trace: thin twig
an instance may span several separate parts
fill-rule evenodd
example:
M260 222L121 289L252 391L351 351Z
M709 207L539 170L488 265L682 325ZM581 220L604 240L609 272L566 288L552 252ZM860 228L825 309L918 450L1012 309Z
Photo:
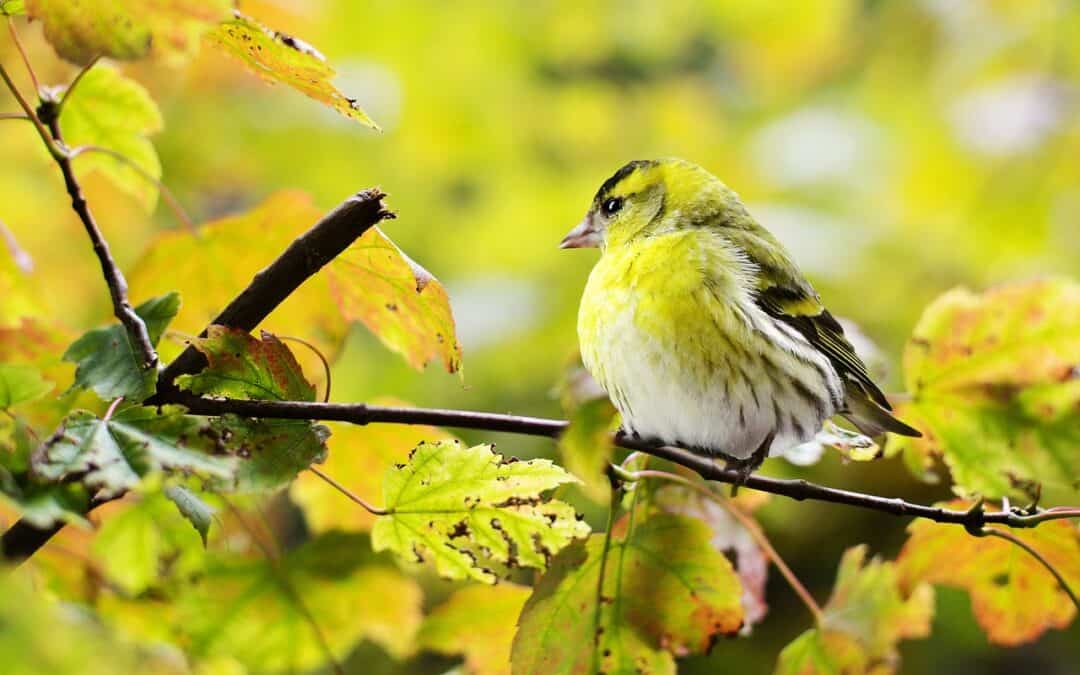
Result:
M10 34L15 45L27 70L33 86L36 95L41 89L39 82L16 30L13 17L8 16L7 21Z
M668 472L647 469L633 472L625 472L626 476L634 479L649 478L656 478L678 483L691 489L721 506L747 530L758 545L777 568L796 594L804 603L812 615L816 625L823 626L824 615L820 606L771 544L758 524L729 499L712 491L707 487L683 476Z
M377 516L388 515L393 511L376 507L354 493L312 464L308 469L310 471L334 488L372 514Z
M26 115L22 113L0 113L0 120L15 120L30 121L30 118Z
M981 536L994 536L1009 541L1022 549L1031 555L1053 575L1062 589L1069 597L1080 613L1080 600L1057 569L1038 551L1018 537L1011 533L997 528L985 527L981 531Z
M31 121L51 156L58 161L65 156L64 151L60 149L33 109L21 93L10 77L5 68L0 63L0 77L16 99L23 110L26 118Z
M110 249L91 212L74 173L70 157L65 153L55 157L63 175L66 187L72 202L72 207L82 222L98 258L111 298L114 314L124 326L129 337L145 368L157 368L158 357L145 324L134 310L127 297L127 283L122 273L112 257ZM54 112L48 116L48 127L54 141L63 146L63 141L58 118Z
M141 177L156 186L164 200L179 222L190 232L194 232L196 228L194 223L175 196L163 182L133 160L122 153L106 147L94 145L81 145L69 151L69 157L72 161L81 155L89 152L107 155L123 163L134 171Z
M280 340L287 341L292 341L304 345L318 357L323 365L325 380L325 389L323 399L323 403L328 402L331 394L331 369L328 358L312 343L299 337L291 336L277 336Z

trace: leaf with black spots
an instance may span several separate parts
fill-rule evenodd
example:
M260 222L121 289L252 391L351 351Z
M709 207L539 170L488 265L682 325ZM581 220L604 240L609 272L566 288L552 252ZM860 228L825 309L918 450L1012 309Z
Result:
M179 406L166 406L161 408L132 407L120 411L107 421L85 410L74 411L64 421L60 429L34 453L31 463L34 474L46 480L58 482L76 478L102 498L117 496L138 486L145 477L162 472L175 473L220 481L233 480L236 474L236 459L218 454L220 441L205 418L185 415Z
M384 497L388 514L378 518L372 531L372 544L377 551L388 550L415 560L433 559L437 573L451 579L469 578L489 583L496 581L495 567L503 565L544 569L549 558L577 537L584 537L590 529L565 502L543 499L541 493L577 479L548 460L510 461L493 452L490 444L466 447L455 441L418 444L406 464L388 469L384 482Z

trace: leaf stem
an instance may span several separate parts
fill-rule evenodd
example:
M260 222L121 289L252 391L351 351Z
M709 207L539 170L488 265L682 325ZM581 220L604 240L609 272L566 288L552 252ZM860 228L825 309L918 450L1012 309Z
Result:
M375 516L382 516L391 514L394 511L376 507L354 493L312 464L308 469L310 471L354 502Z
M310 350L319 358L323 365L326 385L323 400L324 403L329 401L331 390L331 370L329 362L326 356L312 343L299 337L289 336L277 336L280 340L291 341L304 345Z
M35 92L36 93L41 91L40 85L35 73L16 30L14 21L12 17L8 15L7 21L10 34L15 45L27 70Z
M69 159L73 160L82 155L89 152L107 155L123 163L134 171L141 177L156 186L164 200L179 222L190 232L195 232L196 228L194 223L173 193L167 187L162 180L155 177L144 168L127 156L115 150L101 146L93 145L82 145L69 151Z
M796 594L810 611L817 626L821 627L824 622L824 615L821 608L805 586L800 581L776 550L756 522L729 499L692 480L674 473L654 470L640 470L632 473L638 478L657 478L681 484L718 504L742 525L777 568Z
M1069 597L1076 608L1080 613L1080 600L1070 587L1059 571L1040 553L1030 545L1012 533L991 527L983 527L978 536L991 536L1001 538L1014 544L1030 554L1052 574L1062 589Z
M57 104L56 113L58 117L62 111L64 106L83 78L94 66L100 60L100 55L96 56L82 68L65 90L61 98Z
M622 494L621 488L613 485L611 491L607 521L601 553L594 609L592 640L593 644L591 672L600 673L600 657L602 636L601 625L602 608L604 600L603 591L606 575L607 561L611 547L612 531Z
M124 397L122 396L114 400L109 406L105 414L102 419L103 422L107 422L111 419L117 408L124 399Z

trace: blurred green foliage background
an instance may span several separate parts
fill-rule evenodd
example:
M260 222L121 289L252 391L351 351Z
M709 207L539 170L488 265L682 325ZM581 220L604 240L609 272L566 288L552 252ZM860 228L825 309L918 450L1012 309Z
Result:
M560 237L583 215L597 186L627 160L678 155L706 166L741 194L752 212L787 244L834 312L858 323L892 364L921 309L940 292L958 284L976 287L1037 275L1080 272L1080 5L1070 0L969 0L551 1L260 0L239 5L267 24L315 44L339 71L338 87L358 100L385 131L375 133L282 87L268 87L235 63L207 49L188 67L140 62L123 68L162 104L166 129L154 138L167 184L199 222L251 206L282 187L306 190L326 209L363 186L382 185L399 217L384 229L398 244L448 286L464 351L464 382L434 366L419 375L360 328L354 330L334 371L334 400L365 400L388 394L417 404L560 416L553 388L576 350L576 303L596 252L558 250ZM35 260L34 289L49 313L77 327L107 321L110 311L97 268L51 162L28 127L10 122L0 125L0 216ZM971 617L965 594L941 590L932 638L902 644L905 673L1068 673L1080 662L1080 627L1013 651L989 646ZM841 551L863 540L883 556L894 557L904 536L900 520L852 509L774 499L760 515L777 548L820 600L828 593ZM809 618L780 578L769 586L770 616L746 639L721 642L708 657L685 662L681 672L770 672L779 649L809 625ZM798 468L771 459L765 471L928 502L946 496L947 489L917 484L897 460L846 466L830 455L814 467ZM164 207L148 218L137 203L102 180L89 180L88 195L121 263L129 269L157 232L178 225ZM40 75L47 82L67 81L74 70L52 54L36 26L23 32ZM501 451L521 456L552 455L553 444L542 440L465 433L470 440L497 440ZM364 672L425 672L446 663L392 663L374 648L363 647ZM0 40L0 58L14 64L11 42Z

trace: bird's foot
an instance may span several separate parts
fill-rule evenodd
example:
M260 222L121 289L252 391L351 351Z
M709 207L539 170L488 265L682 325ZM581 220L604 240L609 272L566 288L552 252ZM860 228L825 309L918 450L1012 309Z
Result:
M731 496L736 497L739 488L747 482L750 476L764 461L767 457L775 436L771 432L748 458L738 460L728 459L725 466L726 469L735 471L737 475L736 479L732 484Z
M638 432L626 430L625 428L620 428L615 434L615 439L616 443L628 447L632 447L646 451L650 449L664 446L665 444L662 440L655 438L650 438L642 437Z

